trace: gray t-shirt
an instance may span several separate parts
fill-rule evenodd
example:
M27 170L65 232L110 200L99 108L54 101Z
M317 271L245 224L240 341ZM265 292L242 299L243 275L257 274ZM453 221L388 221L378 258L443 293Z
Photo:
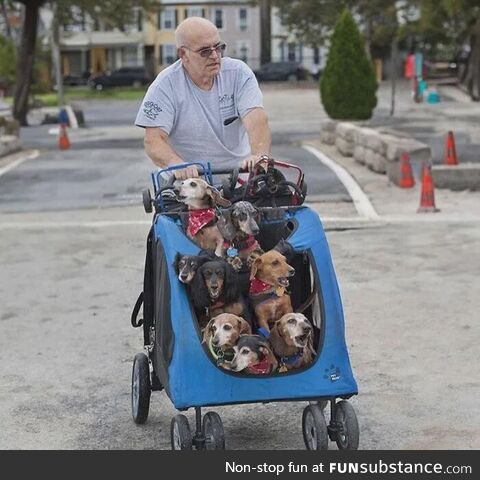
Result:
M216 76L212 90L204 91L194 84L179 60L161 72L150 86L144 98L136 118L135 125L143 127L159 127L168 134L168 142L175 152L186 162L198 161L211 162L213 166L229 168L238 167L239 163L250 154L250 147L246 131L241 120L252 108L263 107L263 98L256 79L250 68L242 61L225 57L222 60L220 73Z

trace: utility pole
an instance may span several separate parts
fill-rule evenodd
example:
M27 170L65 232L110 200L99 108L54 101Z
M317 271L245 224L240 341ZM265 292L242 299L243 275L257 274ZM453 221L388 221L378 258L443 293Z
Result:
M60 46L59 47L60 31L59 33L60 28L58 20L57 9L56 3L52 3L53 11L53 17L51 27L51 38L52 58L54 66L55 73L55 77L57 89L57 94L58 104L61 110L65 105L62 69L61 63Z
M395 111L395 101L396 85L397 69L398 47L398 39L396 34L394 34L391 45L391 73L390 71L391 77L391 101L390 116L393 116Z
M7 37L9 40L13 41L12 33L11 31L8 14L6 4L6 0L1 0L1 4L2 14L4 18Z

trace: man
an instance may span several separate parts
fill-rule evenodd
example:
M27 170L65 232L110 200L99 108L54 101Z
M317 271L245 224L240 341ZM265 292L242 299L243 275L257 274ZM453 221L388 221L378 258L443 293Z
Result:
M230 168L240 167L252 170L255 164L265 155L269 156L271 148L271 135L266 114L263 108L261 92L252 70L242 61L221 56L227 47L221 40L217 28L208 20L198 17L190 17L181 22L175 32L176 43L179 60L161 72L149 88L138 112L135 124L145 128L145 150L154 163L161 168L192 161L211 162L212 166ZM175 171L176 179L184 179L198 175L196 168L191 167Z

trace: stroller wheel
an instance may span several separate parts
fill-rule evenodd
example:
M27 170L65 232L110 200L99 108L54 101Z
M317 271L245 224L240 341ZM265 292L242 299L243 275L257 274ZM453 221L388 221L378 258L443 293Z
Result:
M335 420L337 431L335 440L339 449L344 450L357 450L359 443L359 427L357 418L354 409L348 401L341 401L335 405Z
M171 446L172 450L192 450L192 436L189 424L187 417L181 414L179 414L172 418L171 427Z
M134 359L132 373L131 403L132 405L132 414L134 422L138 424L142 424L146 422L148 416L151 391L150 376L148 357L143 353L138 353Z
M313 404L314 405L308 405L304 410L302 420L303 437L307 450L328 450L328 433L326 421L321 408L317 405Z
M205 438L205 450L225 450L225 438L223 426L220 416L215 412L207 412L203 419L203 434Z
M144 208L146 213L152 213L153 210L152 205L152 200L151 196L150 191L149 189L146 189L142 191L142 196Z

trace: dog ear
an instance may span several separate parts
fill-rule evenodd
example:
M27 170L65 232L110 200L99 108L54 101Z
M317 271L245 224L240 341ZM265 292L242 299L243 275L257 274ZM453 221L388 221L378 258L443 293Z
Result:
M173 263L174 269L177 275L178 275L179 271L179 263L182 256L183 255L179 252L177 252Z
M229 207L232 205L230 201L222 197L219 191L214 187L209 185L206 190L207 193L211 198L214 205L218 205L222 207Z
M254 260L254 261L251 268L250 279L251 280L253 280L256 275L259 266L262 262L262 261L261 257L259 257Z
M211 319L206 326L203 331L203 338L202 343L208 343L208 341L211 335L211 330L216 317L215 317Z
M236 234L236 230L233 224L231 216L231 209L221 211L223 212L218 216L217 225L220 232L224 239L231 241L235 238Z
M239 293L238 288L238 275L234 268L226 261L223 261L224 265L225 278L224 285L224 298L226 303L235 302L238 300Z
M244 318L238 317L238 318L239 335L246 334L248 335L252 333L251 328L248 322L243 319Z
M190 285L190 296L193 304L196 309L205 308L210 305L210 298L208 290L204 280L202 265L197 271Z

